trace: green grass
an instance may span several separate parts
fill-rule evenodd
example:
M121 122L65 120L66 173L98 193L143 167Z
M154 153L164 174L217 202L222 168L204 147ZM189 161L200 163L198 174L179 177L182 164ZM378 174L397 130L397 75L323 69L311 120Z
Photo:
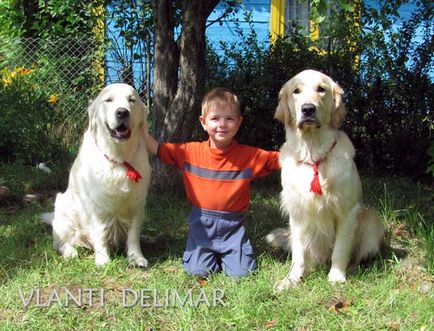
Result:
M319 266L299 287L280 293L274 291L273 284L285 276L291 265L286 253L273 250L264 243L263 236L276 226L284 226L286 222L280 215L278 204L279 184L275 177L263 180L253 186L251 211L246 227L254 244L259 268L257 273L237 281L222 274L213 275L205 284L183 272L181 261L187 234L187 217L189 206L182 194L172 192L162 193L151 192L148 202L147 217L143 232L157 238L156 245L143 244L143 253L151 262L148 270L129 268L126 257L118 253L106 267L95 267L92 251L80 249L80 259L63 261L51 247L52 239L49 227L39 222L38 214L51 208L51 203L22 206L12 215L0 212L0 330L90 330L369 330L433 330L434 314L433 252L434 248L433 230L432 189L401 178L380 178L363 176L363 182L367 201L378 209L387 227L388 246L381 255L371 263L349 271L347 284L332 285L327 282L327 269ZM77 299L82 290L82 305L66 304L66 289ZM140 297L135 305L131 293L135 290L138 294L144 290L144 304L153 307L142 307ZM183 300L191 293L192 303L173 302L170 297L176 292ZM223 304L212 305L213 290L223 294ZM23 302L28 299L32 290L39 291L39 305L34 296L27 308ZM209 303L196 304L202 291ZM123 305L123 290L127 295L127 305ZM166 291L169 295L168 305L164 307ZM94 295L90 296L88 289L96 289ZM102 306L100 290L104 290ZM156 292L156 305L152 302Z

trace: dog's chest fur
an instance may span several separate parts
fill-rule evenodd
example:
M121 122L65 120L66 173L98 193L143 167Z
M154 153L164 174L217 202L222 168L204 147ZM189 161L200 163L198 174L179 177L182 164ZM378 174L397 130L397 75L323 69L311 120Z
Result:
M92 209L98 208L100 215L110 215L115 218L130 218L136 209L138 205L143 204L147 193L147 187L149 186L151 169L149 163L147 151L144 144L136 146L133 158L129 162L140 174L142 178L137 183L127 176L127 167L120 162L114 161L104 154L96 147L92 138L88 135L82 142L88 146L81 149L74 165L80 171L72 171L74 178L71 178L69 186L72 188L77 181L86 182L86 185L77 185L81 187L92 187L92 192L77 192L83 199L82 203L85 207L87 203L92 204Z
M310 192L311 184L314 177L314 171L312 165L302 163L291 157L284 157L282 159L282 185L284 192L282 192L282 204L288 213L292 215L298 213L305 215L314 212L318 214L324 213L331 208L330 202L334 199L333 192L329 187L333 182L334 177L332 173L325 174L326 168L323 164L319 166L319 180L321 185L322 195Z
M343 155L341 150L348 150L348 143L352 146L349 150L353 151L353 147L348 138L342 131L332 139L327 139L331 142L326 144L326 147L321 150L315 149L315 145L310 145L303 141L293 141L296 139L300 140L300 136L292 136L285 145L281 147L282 181L283 190L281 196L284 211L296 219L312 221L318 220L322 222L333 217L340 212L338 207L347 203L352 204L356 197L351 196L347 196L345 190L338 189L346 186L350 187L356 185L357 177L352 169L353 165L353 158L354 154L350 153ZM319 194L311 192L311 183L314 178L314 169L313 164L319 160L318 173L322 194ZM293 146L304 146L298 149ZM331 148L335 140L336 142L335 146Z

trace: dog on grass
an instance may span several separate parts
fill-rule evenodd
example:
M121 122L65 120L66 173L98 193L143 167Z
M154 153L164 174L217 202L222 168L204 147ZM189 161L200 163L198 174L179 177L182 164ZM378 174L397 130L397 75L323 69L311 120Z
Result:
M314 262L332 263L327 279L331 282L346 282L346 270L351 260L355 264L378 253L384 237L384 228L375 210L366 208L362 202L362 191L360 179L354 162L355 150L347 135L339 129L345 117L346 113L342 99L344 90L329 77L317 71L307 70L301 72L284 84L279 93L279 103L274 117L284 124L286 133L286 141L280 149L280 159L282 167L281 180L282 185L281 198L281 209L289 218L289 228L279 228L267 235L266 239L272 246L288 248L292 255L292 264L288 275L275 285L276 289L282 290L298 284Z
M65 258L72 258L78 255L76 246L83 246L95 251L95 263L100 266L110 261L110 248L126 247L128 259L133 266L146 267L148 263L141 251L140 236L145 210L145 202L150 181L151 171L142 130L147 129L145 122L147 110L134 88L126 84L113 84L104 88L88 108L89 126L85 133L77 156L70 171L68 186L65 192L56 194L54 213L47 213L42 216L45 221L53 225L53 247Z

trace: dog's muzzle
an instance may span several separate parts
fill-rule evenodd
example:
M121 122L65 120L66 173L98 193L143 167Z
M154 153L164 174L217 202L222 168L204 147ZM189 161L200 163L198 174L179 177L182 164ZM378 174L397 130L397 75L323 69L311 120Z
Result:
M316 117L316 112L317 108L314 104L310 103L306 103L301 106L301 115L302 113L301 119L299 122L298 127L301 129L305 127L315 127L319 128L320 127L320 123L319 123L317 118Z
M128 109L124 108L118 108L115 112L115 117L118 124L118 126L113 129L108 126L110 125L106 124L106 125L111 136L116 139L119 140L125 140L129 139L131 135L131 131L129 128L129 122L130 112Z

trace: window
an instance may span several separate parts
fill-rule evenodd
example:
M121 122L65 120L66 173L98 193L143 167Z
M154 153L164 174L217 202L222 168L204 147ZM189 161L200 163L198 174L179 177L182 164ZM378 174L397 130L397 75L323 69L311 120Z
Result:
M298 28L301 28L307 35L310 31L309 10L309 2L308 0L301 2L297 0L288 0L286 5L285 16L285 34L289 34L293 32Z

